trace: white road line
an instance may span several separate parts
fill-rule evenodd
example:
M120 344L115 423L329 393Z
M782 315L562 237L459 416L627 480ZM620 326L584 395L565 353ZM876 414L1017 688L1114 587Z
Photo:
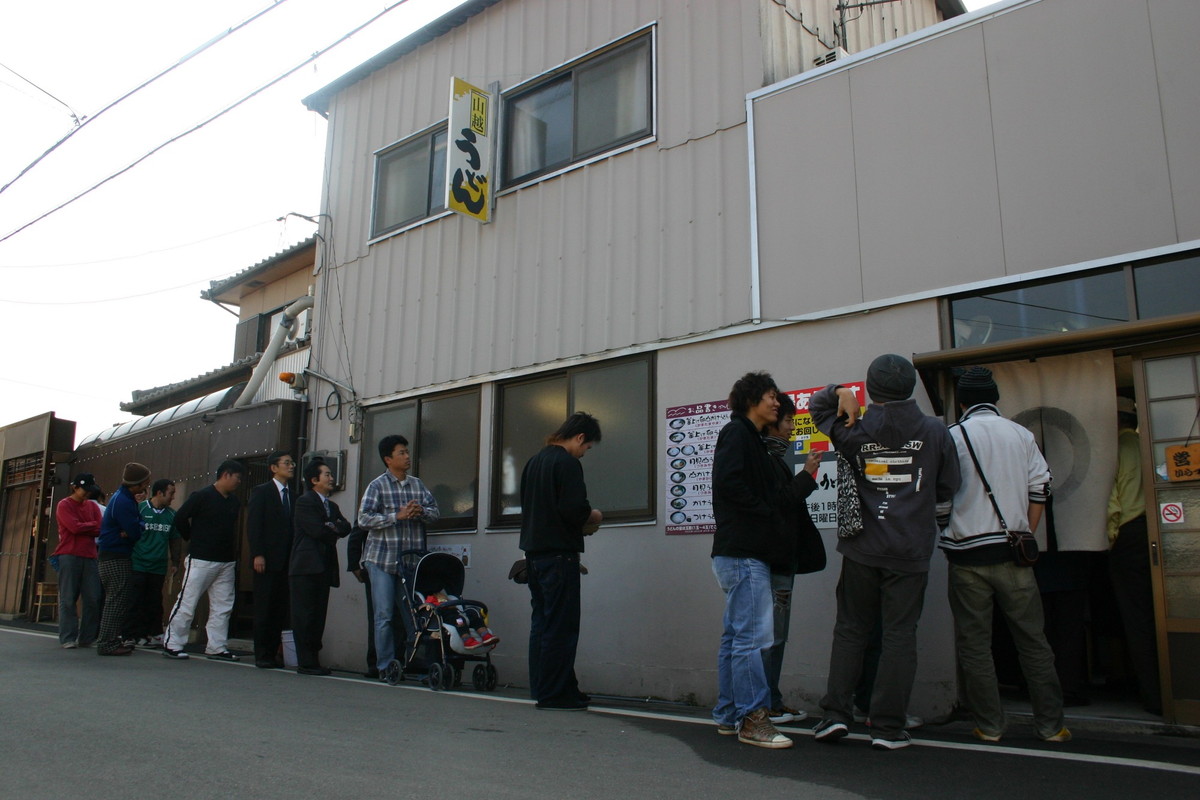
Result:
M1088 754L1057 750L1034 750L988 743L947 742L914 738L913 746L996 754L1064 761L1069 761L1148 769L1200 776L1200 767L1165 762ZM588 712L607 715L657 720L714 727L714 722L705 718L646 711L593 707ZM381 681L373 681L353 677L325 676L329 679L388 689L429 690L417 681L402 682L393 687ZM533 705L533 700L450 690L443 694L485 701ZM0 632L50 638L58 638L53 634L11 628L0 626ZM784 726L780 731L789 735L812 736L812 729ZM850 734L846 739L869 742L871 737L864 734ZM253 666L241 661L234 666ZM290 672L290 670L272 670L276 672Z

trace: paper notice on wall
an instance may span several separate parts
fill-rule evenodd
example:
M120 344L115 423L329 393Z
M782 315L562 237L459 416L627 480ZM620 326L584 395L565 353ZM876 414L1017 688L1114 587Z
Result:
M666 412L665 476L667 520L666 531L667 535L714 533L716 528L712 502L712 470L716 444L720 431L730 420L727 400L716 400L669 408ZM793 438L784 459L793 475L801 469L810 450L827 453L816 476L818 487L808 499L809 513L818 528L836 529L836 463L828 437L816 429L808 409L809 398L823 387L787 391L797 408ZM859 398L865 398L865 384L858 382L842 384L854 390Z

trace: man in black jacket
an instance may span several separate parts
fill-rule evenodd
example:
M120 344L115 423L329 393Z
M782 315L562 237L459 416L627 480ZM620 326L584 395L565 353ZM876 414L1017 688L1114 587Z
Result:
M524 466L521 483L522 523L519 547L526 553L532 606L529 646L530 691L539 709L566 710L586 710L589 698L579 690L574 668L580 625L580 554L584 549L584 526L599 525L603 514L589 504L580 460L601 437L599 422L587 413L575 412L549 437L547 445Z
M248 504L247 531L253 570L254 636L255 666L259 668L278 668L282 666L278 656L283 629L288 619L288 571L292 541L292 499L289 486L295 471L295 462L289 452L275 451L267 458L272 479L255 487L251 492Z
M189 658L184 649L199 598L207 593L209 601L206 654L209 659L232 661L240 660L227 649L228 625L235 598L235 573L237 554L237 525L241 505L235 493L245 472L243 464L229 458L217 468L215 482L191 494L176 514L175 524L183 539L189 542L185 570L178 598L171 612L164 641L163 657L182 660Z
M718 697L712 715L720 734L737 735L740 742L775 750L793 746L792 740L778 732L769 718L770 695L763 660L774 640L774 625L770 565L787 560L793 551L790 540L783 535L778 499L786 485L761 437L764 428L778 420L778 388L768 372L750 372L734 383L729 398L731 419L720 432L714 455L712 486L716 530L712 550L712 570L725 596L724 626L718 655Z
M350 533L351 527L335 503L328 499L334 485L331 469L321 460L315 459L304 470L303 477L310 490L297 500L295 511L295 531L289 570L291 586L292 623L295 639L299 675L329 675L330 670L319 663L330 588L340 586L336 541Z

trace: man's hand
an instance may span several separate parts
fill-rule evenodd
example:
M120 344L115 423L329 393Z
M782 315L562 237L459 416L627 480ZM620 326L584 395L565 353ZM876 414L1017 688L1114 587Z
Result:
M819 469L823 454L821 451L810 451L807 456L803 470L815 476Z
M352 569L352 573L360 583L366 583L365 571L361 568Z
M838 398L838 412L837 417L846 417L845 427L852 427L858 419L860 412L860 408L859 401L853 390L842 386L835 391Z
M266 569L265 556L255 556L253 560L253 568L256 573L265 573Z

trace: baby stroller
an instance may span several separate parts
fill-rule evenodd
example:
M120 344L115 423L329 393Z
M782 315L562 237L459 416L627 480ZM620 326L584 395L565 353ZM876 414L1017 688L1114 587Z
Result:
M486 617L487 606L477 601L462 599L439 606L432 606L425 601L427 597L441 591L460 599L465 583L465 567L461 560L452 554L440 552L405 551L400 558L403 604L408 637L405 660L397 678L416 677L434 690L448 690L462 684L462 674L467 661L478 662L472 672L472 685L478 691L493 691L497 684L497 671L490 661L490 653L495 644L467 650L454 622L459 615L458 605L474 607Z

